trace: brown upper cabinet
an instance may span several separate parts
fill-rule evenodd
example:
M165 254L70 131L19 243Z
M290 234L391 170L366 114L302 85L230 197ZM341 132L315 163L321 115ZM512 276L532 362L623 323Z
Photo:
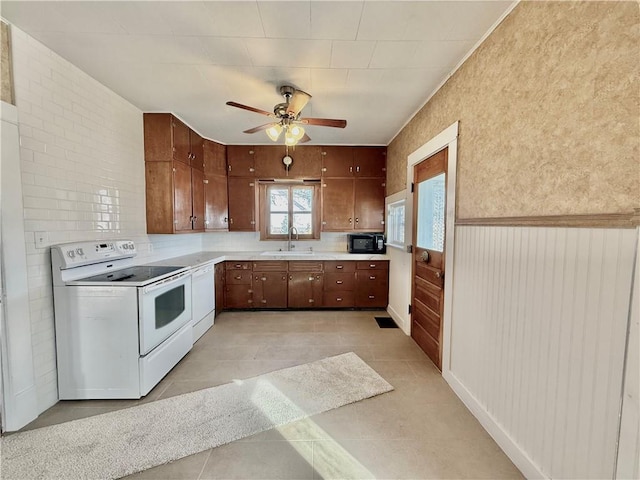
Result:
M170 113L144 113L144 137L145 161L179 161L203 171L203 138Z
M240 176L245 177L253 177L255 170L255 147L242 145L227 145L227 161L228 175L231 177L236 177Z
M322 175L325 177L343 178L350 177L379 177L381 178L386 176L386 147L354 147L328 146L326 147L321 147L322 165Z
M276 146L257 146L254 148L255 154L255 176L260 179L280 179L284 178L307 179L317 179L321 177L322 158L321 155L321 147L315 146L299 146L289 149L288 155L292 158L292 162L288 168L282 160L287 154L286 148L281 145Z
M208 140L204 140L203 153L204 151L204 186L205 208L205 229L208 231L225 231L229 229L228 216L228 200L227 179L226 156L226 147L218 143Z
M201 147L203 139L171 114L148 114L143 115L144 125L146 201L147 233L180 233L204 231L205 214L204 181ZM194 145L190 144L193 137Z
M258 225L256 221L256 210L257 200L256 196L258 191L256 187L256 180L251 177L228 177L228 185L229 231L254 231L258 230Z

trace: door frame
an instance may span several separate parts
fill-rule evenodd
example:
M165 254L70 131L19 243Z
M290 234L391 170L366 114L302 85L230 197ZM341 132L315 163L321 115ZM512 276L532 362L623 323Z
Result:
M410 187L414 181L413 176L414 166L424 160L443 149L448 147L448 162L447 166L446 197L445 254L444 301L442 323L442 373L444 377L450 371L450 355L453 294L454 237L455 229L456 195L456 181L458 120L410 154L407 158L407 182L405 212L405 219L413 218L413 194ZM405 239L410 239L406 244L413 244L413 222L405 222ZM412 288L409 290L409 305L412 301L411 294ZM410 275L413 275L413 264L412 266ZM409 321L409 329L411 329L411 321Z

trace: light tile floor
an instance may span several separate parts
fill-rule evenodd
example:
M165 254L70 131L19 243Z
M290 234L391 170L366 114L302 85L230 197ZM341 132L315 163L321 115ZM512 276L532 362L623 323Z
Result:
M58 403L24 429L30 429L106 412L205 388L346 352L353 351L395 387L394 391L277 428L128 477L132 479L476 479L522 478L521 474L450 389L437 370L410 338L397 329L379 329L373 317L387 314L382 311L288 311L284 312L226 312L216 318L215 325L196 344L191 352L143 400L97 401L66 401Z

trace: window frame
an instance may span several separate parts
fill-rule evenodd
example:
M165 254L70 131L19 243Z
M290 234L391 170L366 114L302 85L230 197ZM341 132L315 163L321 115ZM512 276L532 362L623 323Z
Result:
M386 227L386 244L391 247L402 249L404 249L406 245L406 216L407 212L406 205L406 198L387 203L386 210L386 219L385 223ZM402 224L400 229L396 228L395 221L396 217L393 213L398 212L402 208ZM402 241L394 235L396 230L402 232Z
M288 189L289 193L288 218L288 225L292 226L293 218L293 189L298 188L309 188L313 190L312 195L312 234L300 234L295 237L299 240L319 240L321 226L320 221L321 217L320 186L319 182L290 183L278 182L259 183L260 215L260 240L275 240L277 241L288 240L288 234L270 234L270 227L269 192L270 188L284 189Z

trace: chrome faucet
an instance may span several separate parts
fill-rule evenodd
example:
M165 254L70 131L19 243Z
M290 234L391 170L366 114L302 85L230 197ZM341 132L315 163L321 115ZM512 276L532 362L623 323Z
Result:
M299 239L298 231L296 227L295 226L291 226L288 233L288 238L287 251L291 251L292 248L295 248L295 245L292 245L292 233L295 229L296 241Z

